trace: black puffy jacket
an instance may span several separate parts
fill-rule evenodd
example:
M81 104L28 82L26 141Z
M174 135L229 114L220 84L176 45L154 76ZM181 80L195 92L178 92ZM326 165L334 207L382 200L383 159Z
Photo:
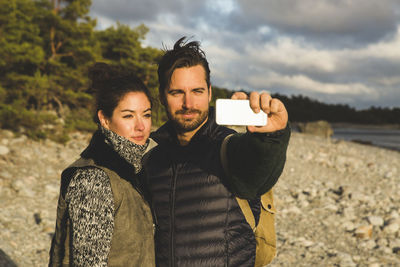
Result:
M159 144L147 155L145 166L152 205L157 226L155 241L157 266L254 266L256 244L252 230L247 223L233 194L239 191L225 175L221 165L220 154L221 146L224 138L235 131L215 124L214 117L210 116L207 122L195 135L187 146L179 146L173 126L168 122L151 136ZM282 165L278 167L279 171L275 171L276 175L269 181L265 191L269 190L277 180L283 168L284 160ZM257 212L258 197L254 196L256 200L252 208ZM287 139L281 149L285 155L287 144Z

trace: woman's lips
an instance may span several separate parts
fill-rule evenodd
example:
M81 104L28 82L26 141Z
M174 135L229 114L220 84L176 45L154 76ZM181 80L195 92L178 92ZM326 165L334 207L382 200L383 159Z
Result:
M137 136L135 137L131 137L135 140L138 141L142 141L144 138L144 136Z

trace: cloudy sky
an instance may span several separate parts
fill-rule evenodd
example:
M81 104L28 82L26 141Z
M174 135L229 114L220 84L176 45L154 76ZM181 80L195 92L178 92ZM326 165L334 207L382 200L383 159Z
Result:
M391 107L400 107L400 0L225 0L205 0L201 1L179 0L92 0L91 16L98 18L98 29L104 29L119 22L134 27L143 23L150 29L144 44L160 49L164 46L171 48L176 40L183 36L192 36L194 40L200 41L210 63L212 84L230 89L262 90L289 95L304 95L328 103L344 103L361 110L370 106Z

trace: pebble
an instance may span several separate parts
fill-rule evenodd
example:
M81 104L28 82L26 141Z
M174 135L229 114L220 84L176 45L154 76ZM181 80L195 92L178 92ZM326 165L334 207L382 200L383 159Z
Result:
M384 178L389 179L387 178L392 178L393 177L393 173L391 172L387 172L386 174L385 172Z
M275 267L284 266L400 266L400 216L399 212L400 194L400 182L399 178L400 160L399 152L344 141L334 142L308 135L293 133L288 149L287 162L284 171L274 188L276 212L275 217L275 225L277 233L277 255L269 266ZM0 145L9 149L8 153L0 157L0 220L1 250L18 266L46 266L48 262L48 253L54 229L61 171L76 159L90 139L90 135L76 132L65 146L51 142L38 142L30 140L25 136L16 137L10 132L0 130Z
M355 225L354 223L350 221L346 221L346 222L342 224L342 226L347 232L351 232L355 230Z
M384 227L384 232L388 233L389 234L393 234L397 232L398 232L400 227L398 223L393 223L391 224L390 224Z
M339 266L346 266L350 267L355 266L357 265L355 264L351 255L346 253L341 253L337 255L340 260L341 265Z
M382 217L376 216L370 216L369 215L368 220L373 226L382 226L384 223L384 221Z
M373 237L372 236L372 231L373 229L372 225L364 225L359 227L358 227L355 232L356 236L359 238L365 239Z
M0 178L9 179L13 178L12 177L12 175L7 171L1 171L0 174Z
M56 195L58 194L60 189L59 190L59 185L57 184L51 183L53 184L46 184L44 190L46 193L47 194L52 195Z
M1 145L0 146L0 155L2 156L7 155L10 151L8 147Z
M375 241L373 240L369 240L363 244L363 248L364 247L369 250L370 250L374 249L377 245Z

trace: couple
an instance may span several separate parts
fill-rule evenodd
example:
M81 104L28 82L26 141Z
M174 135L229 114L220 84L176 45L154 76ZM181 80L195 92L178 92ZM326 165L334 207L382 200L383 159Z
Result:
M247 222L236 200L236 196L247 199L257 220L260 214L260 196L272 188L283 170L290 133L286 109L278 99L273 99L267 94L250 93L250 105L254 111L264 110L269 115L268 126L258 127L248 126L248 133L238 134L228 128L216 125L213 109L208 106L211 99L210 70L204 53L197 42L185 42L185 38L180 38L171 50L166 51L159 63L158 71L160 99L166 110L169 120L150 136L151 120L151 99L148 90L141 81L131 75L123 75L105 64L97 63L90 72L93 87L97 94L97 111L95 119L99 126L89 145L81 154L81 158L63 171L57 213L56 229L50 252L50 266L254 266L256 245L253 231ZM246 94L238 92L231 98L238 99L247 98Z

